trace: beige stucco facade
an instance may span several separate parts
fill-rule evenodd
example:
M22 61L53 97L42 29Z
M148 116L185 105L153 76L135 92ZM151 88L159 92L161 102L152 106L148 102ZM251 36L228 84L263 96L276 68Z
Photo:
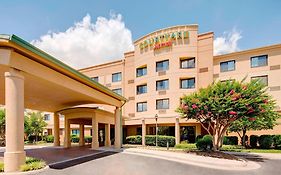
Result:
M157 122L159 126L169 126L174 131L169 133L176 136L176 143L186 139L182 135L185 129L192 133L191 137L206 133L197 121L181 119L175 111L180 104L180 98L185 94L191 93L202 87L205 87L214 81L230 79L234 78L240 80L247 76L247 82L251 77L267 75L268 81L269 92L277 102L278 107L276 110L280 111L281 101L281 83L280 79L281 71L280 67L281 63L281 46L280 44L217 56L213 55L213 42L214 34L210 32L199 34L197 25L186 25L182 26L176 26L158 30L142 37L134 42L135 49L130 52L124 53L124 57L119 60L78 70L91 78L98 79L98 82L113 90L120 88L123 96L130 100L125 105L123 111L124 118L123 123L123 131L125 136L136 135L155 134L155 114L159 116ZM267 64L259 67L251 68L251 56L267 55ZM235 60L235 69L230 71L221 71L221 63L230 60ZM186 89L181 88L181 79L195 78L195 87ZM268 133L275 134L281 134L281 125L277 125L273 130L263 131L254 131L247 134L264 134ZM156 71L156 65L158 61L168 60L169 64L169 68L164 71ZM181 61L189 58L195 58L194 67L188 68L181 68ZM156 101L160 99L169 99L169 107L166 109L157 109ZM160 80L169 80L168 88L164 90L156 90L156 82ZM138 102L147 102L147 110L140 112L136 111ZM147 92L140 94L137 93L137 86L146 84ZM121 71L121 80L117 82L112 82L112 75ZM146 74L142 76L137 76L137 69L146 67ZM100 106L103 109L110 110L108 107ZM155 43L156 38L158 38L159 43ZM191 125L194 128L184 128ZM175 33L176 37L172 37Z

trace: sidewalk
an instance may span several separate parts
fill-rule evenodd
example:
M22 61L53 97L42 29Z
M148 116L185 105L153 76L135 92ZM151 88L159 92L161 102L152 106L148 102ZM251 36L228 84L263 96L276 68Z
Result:
M251 170L260 168L260 164L250 161L240 160L242 161L223 159L209 157L199 156L193 154L187 153L172 152L164 151L151 150L136 148L128 148L123 150L123 153L128 154L133 154L137 155L150 157L163 159L177 162L182 163L209 168L225 170L231 170L231 171L235 170L240 171L247 170Z

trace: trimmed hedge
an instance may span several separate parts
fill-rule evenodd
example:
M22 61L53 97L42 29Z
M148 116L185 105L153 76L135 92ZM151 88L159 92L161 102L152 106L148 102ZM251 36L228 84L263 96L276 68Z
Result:
M207 151L207 150L211 150L213 146L212 137L211 135L206 135L202 138L197 140L199 141L196 142L196 146L198 150Z
M258 140L259 145L261 149L267 149L271 148L271 147L273 144L273 136L271 135L261 135Z
M76 135L71 135L71 142L74 143L79 143L79 137Z
M259 139L259 136L255 135L251 135L250 138L250 144L251 148L257 148L257 144Z
M273 144L276 150L277 149L281 149L281 135L274 135L273 138Z
M53 143L54 141L54 136L52 135L47 135L45 139L47 143Z
M175 137L173 136L165 136L159 135L158 134L157 139L158 146L162 147L166 147L167 146L167 142L169 142L169 147L174 147L175 145ZM155 145L156 141L156 136L154 135L146 135L145 138L146 145L155 146L156 144Z
M203 138L203 135L198 135L197 137L196 135L195 144L198 140Z
M224 136L223 140L223 144L226 145L238 145L238 137L236 136Z
M126 137L126 143L131 144L142 144L142 136L140 135L136 135L134 136L130 136Z
M86 136L84 137L85 143L91 143L92 141L92 136Z

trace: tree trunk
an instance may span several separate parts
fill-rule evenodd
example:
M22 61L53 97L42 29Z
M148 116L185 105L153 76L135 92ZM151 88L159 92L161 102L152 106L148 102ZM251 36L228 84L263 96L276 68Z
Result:
M246 146L246 128L243 128L242 133L242 141L241 139L242 143L242 146Z

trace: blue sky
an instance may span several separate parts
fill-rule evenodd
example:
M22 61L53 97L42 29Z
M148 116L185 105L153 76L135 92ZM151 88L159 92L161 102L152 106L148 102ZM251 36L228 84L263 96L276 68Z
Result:
M101 16L110 19L110 13L122 14L122 20L128 29L131 31L133 40L138 38L157 29L180 24L199 24L199 32L214 31L216 36L220 36L226 31L230 31L234 28L241 33L242 39L239 40L238 45L241 50L277 43L281 43L281 1L277 0L237 0L233 1L223 0L172 0L163 0L159 1L153 0L148 1L146 0L139 1L125 0L121 1L113 0L94 0L47 0L24 0L2 0L0 7L0 18L1 22L0 33L16 34L28 41L36 40L49 31L56 32L63 32L81 20L88 14L91 16L92 23L95 23L97 17Z

